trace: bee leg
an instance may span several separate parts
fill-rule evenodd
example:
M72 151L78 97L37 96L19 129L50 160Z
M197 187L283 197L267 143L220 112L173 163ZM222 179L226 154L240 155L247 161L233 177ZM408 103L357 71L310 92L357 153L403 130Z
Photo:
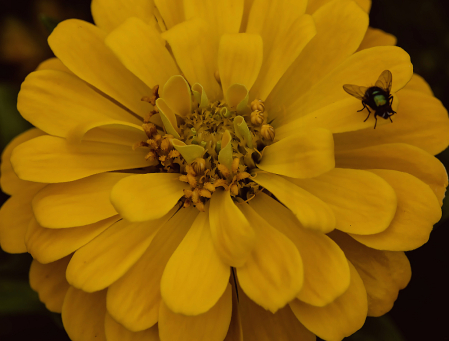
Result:
M366 118L363 122L366 122L369 117L371 113L368 108L367 109L369 112L368 116ZM376 119L377 119L377 118L376 117Z
M389 116L389 118L391 122L392 124L393 122L391 118L391 116Z
M366 105L365 102L362 101L363 107L362 109L357 111L358 112L360 112L364 110L365 109L369 110L367 111L370 112L370 111Z
M375 119L375 123L374 130L376 128L377 122L377 115L374 115Z

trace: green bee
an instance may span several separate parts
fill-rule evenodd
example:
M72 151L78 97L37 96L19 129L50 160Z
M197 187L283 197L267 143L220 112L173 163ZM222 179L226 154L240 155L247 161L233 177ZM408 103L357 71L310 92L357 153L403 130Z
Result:
M376 122L374 128L375 130L377 123L377 116L387 119L389 119L392 123L391 116L397 113L392 109L393 97L390 93L392 84L392 74L389 70L385 70L380 75L374 86L370 87L366 87L349 84L343 85L343 89L349 94L361 100L363 105L362 109L357 111L362 111L366 108L369 113L364 122L368 119L371 113L370 108L374 111L374 115Z

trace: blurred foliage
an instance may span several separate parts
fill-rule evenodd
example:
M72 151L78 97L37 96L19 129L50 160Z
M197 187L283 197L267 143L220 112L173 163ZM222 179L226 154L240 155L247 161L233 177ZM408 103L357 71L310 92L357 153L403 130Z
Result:
M21 117L16 107L17 99L17 95L20 90L11 86L6 83L0 83L0 145L3 149L10 140L22 132L30 128L32 126Z
M90 0L0 0L0 152L12 138L30 126L18 114L15 103L20 86L26 75L37 67L40 62L52 56L46 42L47 36L59 21L69 18L78 18L92 22L90 11ZM449 233L445 219L449 218L449 198L444 201L442 222L436 225L429 242L417 250L407 253L413 268L413 278L407 288L401 291L394 308L388 315L380 318L368 318L364 327L345 341L393 341L440 340L447 339L446 322L448 314L442 314L440 308L449 306L447 279L449 275L449 259L447 244ZM449 64L446 59L449 54L449 15L446 1L436 0L373 0L370 18L370 25L395 35L398 39L398 45L410 54L415 71L427 80L435 95L449 108ZM28 254L10 255L0 250L0 340L35 340L58 341L69 340L62 326L60 315L49 312L28 285L28 274L31 258ZM448 168L449 164L449 150L437 155ZM8 197L0 192L0 206Z

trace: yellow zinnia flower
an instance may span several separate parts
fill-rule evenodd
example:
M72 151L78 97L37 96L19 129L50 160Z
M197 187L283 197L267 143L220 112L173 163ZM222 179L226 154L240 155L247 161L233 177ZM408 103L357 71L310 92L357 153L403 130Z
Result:
M228 0L220 1L188 0L92 0L92 11L96 26L79 20L62 21L48 39L56 58L46 61L23 82L17 105L23 117L36 127L13 140L2 155L1 189L12 196L0 210L0 242L3 249L11 253L29 252L34 258L30 273L30 283L50 311L61 312L65 328L72 340L314 340L316 335L326 340L340 340L360 329L367 316L380 316L391 309L399 290L406 286L412 273L404 252L425 244L434 225L439 219L448 177L443 166L434 156L449 145L449 122L446 111L419 76L414 75L408 54L394 45L394 39L381 31L368 28L369 1ZM360 101L344 92L343 84L371 87L384 70L392 72L393 122L379 119L375 130L373 115L365 123Z

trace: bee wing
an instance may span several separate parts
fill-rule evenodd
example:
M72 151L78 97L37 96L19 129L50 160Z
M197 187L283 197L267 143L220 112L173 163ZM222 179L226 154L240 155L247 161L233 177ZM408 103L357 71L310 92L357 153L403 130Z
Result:
M390 92L392 84L392 73L388 70L386 70L382 72L375 84L375 86L379 87L389 92Z
M345 84L344 86L343 84L343 89L349 94L361 100L363 100L366 92L368 89L368 87L359 86L351 84Z

